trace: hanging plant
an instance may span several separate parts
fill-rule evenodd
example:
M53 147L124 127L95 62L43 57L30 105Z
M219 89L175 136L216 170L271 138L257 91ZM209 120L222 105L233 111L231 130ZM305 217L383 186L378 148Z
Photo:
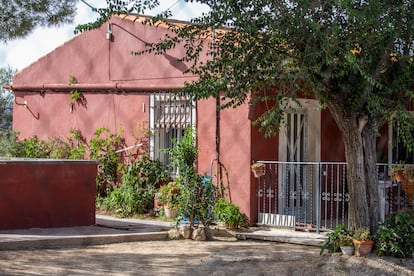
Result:
M84 96L82 92L76 89L74 89L69 92L71 96L71 102L69 103L70 111L71 112L73 111L75 104L77 104L85 107L87 102L86 103L86 99ZM73 85L78 84L78 80L72 75L70 75L68 83L69 85Z

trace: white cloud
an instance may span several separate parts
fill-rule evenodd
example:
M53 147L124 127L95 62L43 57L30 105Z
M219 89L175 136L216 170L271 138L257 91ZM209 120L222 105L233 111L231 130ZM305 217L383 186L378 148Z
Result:
M84 24L92 21L96 16L87 5L79 1L77 5L78 11L73 24L50 28L38 28L30 35L23 39L10 41L6 44L0 42L0 68L9 65L13 68L20 70L28 66L40 58L53 50L74 36L74 29L79 24ZM207 10L205 6L193 3L187 3L183 0L160 0L160 6L152 13L161 11L170 8L175 19L188 20L193 17L201 15L202 12ZM104 6L106 1L98 0L85 0L92 5L99 8Z

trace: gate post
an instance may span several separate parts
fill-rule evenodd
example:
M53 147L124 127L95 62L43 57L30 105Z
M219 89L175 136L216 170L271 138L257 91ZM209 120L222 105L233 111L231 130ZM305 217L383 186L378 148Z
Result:
M321 195L320 190L321 192L322 174L322 163L319 162L317 166L318 182L316 186L316 227L317 233L320 233L321 219Z

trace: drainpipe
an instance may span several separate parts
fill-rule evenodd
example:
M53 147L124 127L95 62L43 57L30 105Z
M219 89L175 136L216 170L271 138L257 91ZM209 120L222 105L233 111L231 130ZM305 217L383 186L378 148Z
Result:
M212 178L213 174L213 164L215 160L217 164L217 170L219 170L220 158L220 96L218 91L218 95L216 97L216 102L215 106L216 110L216 114L215 135L215 150L216 156L211 160L210 167L210 175ZM212 41L211 48L213 62L215 59L215 37L216 33L214 27L212 30ZM217 177L219 180L219 173L217 173Z
M215 135L216 135L215 139L217 160L219 163L220 149L220 108L221 108L219 96L217 96L216 99L216 131Z
M211 159L210 164L210 176L212 179L213 175L213 167L215 160L217 164L217 168L218 168L220 161L220 114L220 102L219 97L216 97L216 106L215 104L216 110L216 115L215 134L215 156Z

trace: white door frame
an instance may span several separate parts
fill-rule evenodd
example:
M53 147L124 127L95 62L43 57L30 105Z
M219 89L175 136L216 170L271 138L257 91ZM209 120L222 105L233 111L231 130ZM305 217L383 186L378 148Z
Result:
M290 148L296 151L300 147L304 146L304 160L296 160L288 159L288 154L292 157L292 153L288 153L288 136L286 126L287 120L285 120L285 125L282 126L279 133L279 154L278 152L279 161L287 161L320 162L321 156L321 118L320 105L319 101L311 99L297 99L300 105L297 102L290 100L289 104L293 111L287 111L287 113L299 113L304 115L302 121L298 118L297 124L300 125L299 132L303 132L305 145L300 145L295 141L289 145ZM288 203L291 197L296 197L296 202L301 195L296 191L296 194L286 194L285 190L291 190L286 188L286 185L292 185L286 182L289 178L291 181L295 177L294 168L299 168L293 164L289 171L286 166L281 166L278 173L279 177L278 182L279 197L278 212L282 214L293 215L294 210L288 210ZM314 185L318 185L319 179L314 174L313 179L306 179L311 176L304 176L302 185L306 186L306 183L314 183ZM313 189L313 187L306 187L306 192L309 189ZM287 173L290 172L290 177L287 179ZM301 134L296 136L300 138Z

